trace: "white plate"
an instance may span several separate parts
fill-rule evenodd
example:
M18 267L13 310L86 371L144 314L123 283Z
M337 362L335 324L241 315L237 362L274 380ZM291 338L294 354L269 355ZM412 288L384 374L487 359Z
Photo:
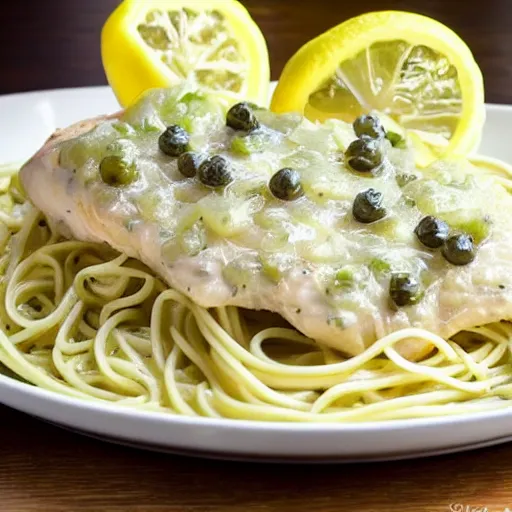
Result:
M232 459L322 462L384 460L432 455L442 453L465 450L512 440L512 409L456 417L390 421L385 423L341 424L304 424L272 423L180 417L168 414L139 412L105 404L91 403L69 398L25 384L4 375L0 375L0 402L42 419L82 433L115 442L156 450ZM0 162L25 160L39 147L53 130L94 115L115 111L118 107L112 92L106 87L93 87L18 94L0 97ZM481 149L484 154L512 162L512 147L506 135L512 123L512 107L491 105L487 109L487 120Z

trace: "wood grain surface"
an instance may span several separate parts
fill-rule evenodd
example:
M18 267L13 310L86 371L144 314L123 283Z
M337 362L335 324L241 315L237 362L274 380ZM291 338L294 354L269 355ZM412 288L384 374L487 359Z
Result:
M512 507L512 444L460 454L413 461L343 466L281 466L211 461L144 452L104 443L62 430L0 406L0 512L62 512L85 511L97 512L224 511L309 511L414 512L475 511L478 506L487 507L488 512L504 512L507 506ZM470 45L485 75L488 102L512 103L512 0L473 1L469 0L368 1L348 2L341 0L246 0L246 5L265 33L270 49L273 78L277 78L285 62L304 42L342 20L365 11L390 8L412 10L432 16L452 26ZM99 50L100 27L116 4L117 0L16 0L0 5L0 93L60 87L105 84Z

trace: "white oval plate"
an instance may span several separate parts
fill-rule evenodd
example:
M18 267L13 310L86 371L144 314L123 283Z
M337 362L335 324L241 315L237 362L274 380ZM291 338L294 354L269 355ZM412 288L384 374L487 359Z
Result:
M180 417L169 414L141 412L105 404L77 400L25 384L0 373L0 403L61 426L110 441L155 450L217 458L270 461L326 462L382 460L417 457L471 449L512 440L512 409L453 417L354 424L293 424ZM115 111L118 105L110 89L105 86L37 92L0 96L0 162L22 161L36 151L52 131L82 119ZM489 105L481 153L512 162L512 146L506 136L512 123L512 106Z

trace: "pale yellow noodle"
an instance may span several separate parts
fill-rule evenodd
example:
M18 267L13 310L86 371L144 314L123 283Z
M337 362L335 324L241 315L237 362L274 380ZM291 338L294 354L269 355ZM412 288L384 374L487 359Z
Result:
M46 389L82 399L106 402L119 406L191 416L275 421L338 422L385 421L395 419L449 415L497 409L512 406L512 324L507 322L472 328L462 334L463 343L443 339L423 329L405 329L382 337L360 355L349 358L298 333L293 329L269 325L267 319L253 338L245 311L234 307L205 310L182 294L167 287L149 270L103 245L61 239L54 224L28 203L16 205L17 213L0 212L0 227L5 226L4 254L0 262L0 361L22 379ZM430 342L436 350L422 361L409 362L394 349L395 345L406 338ZM492 161L474 158L479 172L488 171L508 183L511 168ZM13 176L17 170L0 165L0 177Z

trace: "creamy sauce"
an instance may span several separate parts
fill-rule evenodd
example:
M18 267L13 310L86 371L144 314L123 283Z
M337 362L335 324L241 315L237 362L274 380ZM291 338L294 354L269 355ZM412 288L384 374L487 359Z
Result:
M403 327L423 327L446 337L471 326L512 316L511 199L504 189L466 163L440 162L425 170L415 168L411 151L385 146L386 157L378 178L361 177L346 168L342 153L355 137L351 126L336 120L317 126L295 115L279 116L263 111L257 113L263 128L252 140L224 125L224 110L210 100L179 101L177 90L154 91L132 109L115 118L77 129L62 132L45 146L21 171L22 181L34 205L61 223L63 234L86 241L106 242L132 257L140 259L172 285L203 307L231 305L278 312L303 333L349 354L358 354L380 337ZM224 190L215 192L178 172L176 160L159 152L157 138L168 124L179 124L191 131L193 150L223 155L231 161L234 180ZM444 215L455 231L486 221L490 228L478 245L476 261L464 267L455 267L444 260L440 252L424 248L414 236L414 228L425 214ZM140 177L133 185L115 188L102 183L98 170L99 163L106 154L118 154L135 161ZM401 308L391 307L389 295L390 274L405 270L421 280L424 295L417 305ZM387 216L374 224L362 224L353 219L351 211L355 194L371 187L383 193ZM299 170L305 194L296 201L285 202L272 198L267 185L271 175L284 166ZM403 343L402 352L413 359L430 349L421 341ZM335 277L341 269L353 277L348 285L339 286ZM417 178L404 186L397 177L404 174Z

